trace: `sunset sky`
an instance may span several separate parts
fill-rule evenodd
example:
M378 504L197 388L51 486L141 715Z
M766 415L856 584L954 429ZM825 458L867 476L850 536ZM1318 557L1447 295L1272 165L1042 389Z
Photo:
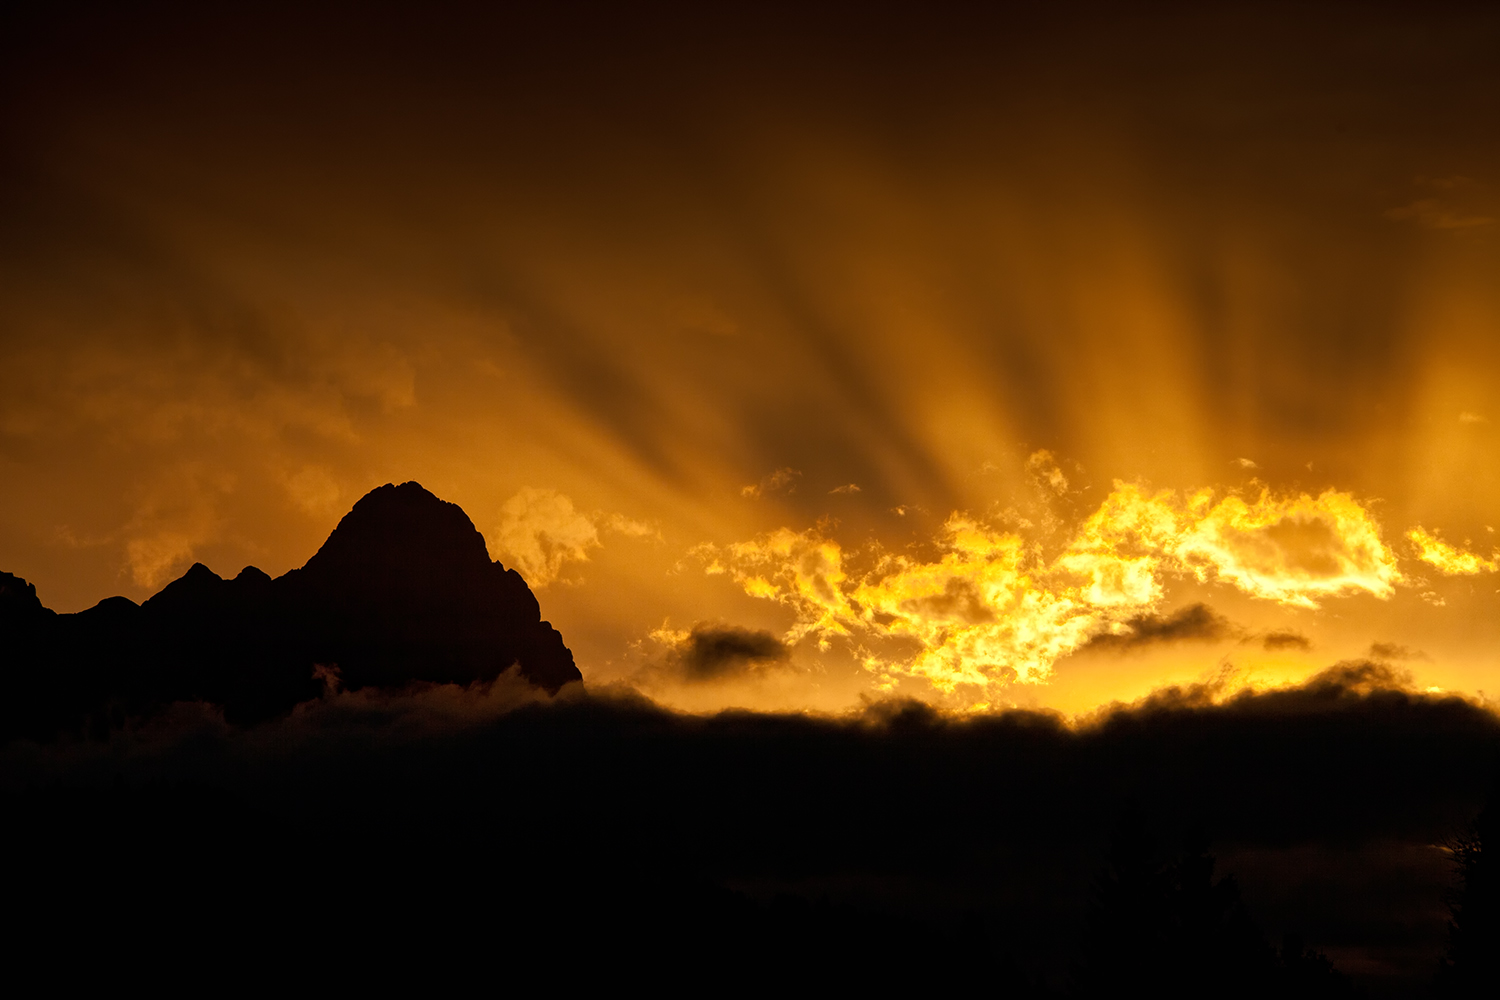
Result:
M549 14L323 14L22 6L0 31L0 570L26 577L49 608L72 613L117 593L141 602L199 560L226 578L250 563L276 576L305 563L355 501L378 484L414 480L466 510L498 559L525 575L590 685L627 684L672 707L845 710L890 692L957 709L1035 705L1077 715L1172 684L1277 685L1355 658L1393 663L1422 687L1496 695L1500 586L1500 17L1492 8L1236 5L1155 13L1021 5L928 12L849 6L549 7Z

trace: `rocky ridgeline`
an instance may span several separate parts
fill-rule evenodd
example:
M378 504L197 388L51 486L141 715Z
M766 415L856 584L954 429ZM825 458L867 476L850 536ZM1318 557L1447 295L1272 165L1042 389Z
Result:
M199 563L140 606L116 596L78 614L57 614L43 607L32 584L0 572L0 658L12 695L0 710L0 737L48 738L60 731L103 726L180 701L205 701L222 706L227 720L242 725L277 716L325 690L317 668L336 668L344 688L398 688L421 682L466 684L492 680L514 664L526 679L551 693L582 677L559 633L541 618L539 604L520 574L489 558L483 538L463 511L412 482L376 488L360 500L306 565L275 579L251 566L227 581Z

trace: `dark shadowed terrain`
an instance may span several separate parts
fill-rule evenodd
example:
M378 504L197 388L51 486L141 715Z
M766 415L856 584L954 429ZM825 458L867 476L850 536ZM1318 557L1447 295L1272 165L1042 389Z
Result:
M68 979L129 978L271 984L311 963L328 982L443 986L478 972L542 971L562 984L631 984L709 992L801 988L1117 995L1126 987L1170 995L1423 995L1448 945L1446 894L1455 883L1450 845L1481 810L1500 745L1500 720L1465 699L1414 693L1385 665L1344 662L1298 688L1254 694L1172 689L1072 728L1051 714L1011 711L958 719L912 702L874 703L846 718L728 712L704 718L667 712L627 690L583 690L567 652L518 576L489 561L463 512L410 484L379 488L359 503L305 568L273 581L248 571L227 582L198 566L139 608L120 599L76 616L50 616L14 581L6 595L7 744L0 756L7 848L4 895L19 920L9 946ZM771 655L726 631L704 636L702 656Z
M27 581L0 573L0 627L4 627L4 672L13 695L0 710L0 735L46 738L60 731L96 730L183 700L218 704L230 723L252 723L283 714L299 703L317 697L331 673L347 688L400 687L416 682L465 684L492 680L514 664L527 680L551 692L582 678L559 634L540 618L539 605L520 575L489 559L483 538L458 506L440 500L414 482L377 488L360 500L306 565L274 580L253 566L224 581L200 563L140 606L116 596L78 614L56 615L45 608Z

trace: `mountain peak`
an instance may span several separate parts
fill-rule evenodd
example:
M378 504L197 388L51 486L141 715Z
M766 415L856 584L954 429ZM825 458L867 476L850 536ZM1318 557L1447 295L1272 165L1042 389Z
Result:
M143 606L158 610L169 607L182 609L199 608L220 598L219 589L223 583L222 579L201 562L195 562L183 576L172 582L145 602Z
M5 572L0 572L0 619L13 618L17 619L48 615L51 612L44 608L36 594L35 586L22 578Z
M484 540L462 508L439 498L414 481L398 485L388 484L372 490L359 500L301 571L308 577L347 580L385 580L394 575L423 578L440 578L484 571L491 564Z
M415 482L383 485L361 498L307 564L276 581L278 589L300 607L317 610L308 622L318 662L338 662L347 686L394 686L404 682L488 680L517 662L523 675L551 692L582 676L557 631L541 619L537 600L518 573L490 560L484 540L460 506L440 499Z
M274 580L252 566L226 581L199 562L142 605L114 597L80 614L57 617L42 607L28 581L0 572L0 622L15 662L30 665L34 701L52 706L35 725L0 706L0 741L22 730L43 739L70 719L118 702L140 713L178 701L203 701L223 706L226 720L235 723L266 719L323 693L316 668L337 666L346 689L491 682L509 669L551 694L583 678L559 632L540 617L539 603L519 574L489 559L484 540L462 509L410 482L376 488L356 504L305 566Z

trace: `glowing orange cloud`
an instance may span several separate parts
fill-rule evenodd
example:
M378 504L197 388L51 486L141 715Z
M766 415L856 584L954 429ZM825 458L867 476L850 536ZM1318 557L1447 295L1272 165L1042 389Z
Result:
M869 570L851 574L843 547L818 529L797 532L784 528L759 539L701 552L709 574L730 573L747 594L785 604L797 617L786 638L791 643L813 635L824 649L833 635L855 640L865 665L889 684L902 675L924 679L945 692L959 686L1041 682L1049 677L1054 663L1102 632L1120 631L1128 618L1157 607L1172 576L1226 583L1255 598L1311 609L1322 599L1360 591L1388 599L1403 578L1374 518L1353 496L1336 491L1278 497L1265 490L1251 501L1202 489L1181 501L1171 490L1150 494L1137 485L1117 482L1107 499L1077 527L1065 549L1050 561L1022 536L957 512L948 518L935 541L935 560L877 552Z
M1447 544L1418 525L1407 532L1407 538L1411 541L1419 559L1433 566L1446 575L1471 575L1483 572L1493 572L1498 568L1494 559L1487 560L1463 549Z
M1187 507L1194 522L1174 548L1174 555L1202 580L1214 575L1253 596L1313 609L1321 598L1362 591L1387 599L1402 579L1393 551L1383 543L1378 525L1368 511L1348 494L1330 490L1314 498L1304 494L1291 498L1274 498L1266 491L1252 504L1232 495L1213 505L1211 490L1194 494Z

